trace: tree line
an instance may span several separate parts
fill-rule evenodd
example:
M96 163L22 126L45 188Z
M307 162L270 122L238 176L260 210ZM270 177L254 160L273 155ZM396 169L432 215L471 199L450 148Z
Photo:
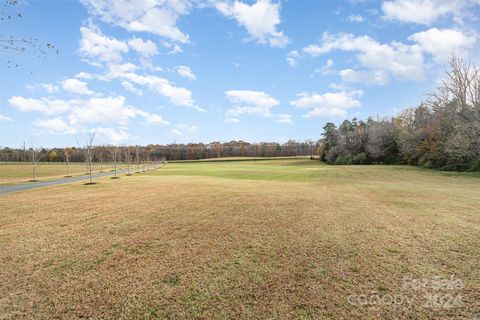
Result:
M398 115L389 119L377 119L369 118L365 121L359 121L355 119L343 121L338 127L332 123L328 123L324 126L318 154L321 160L331 164L411 164L441 170L466 171L480 171L480 69L470 62L453 55L445 76L437 90L429 95L427 100L417 107L405 110Z
M118 158L125 162L129 162L138 159L138 161L185 160L195 160L211 158L228 157L274 157L297 156L309 156L314 154L319 146L318 141L309 140L301 142L290 140L284 143L270 142L251 143L240 140L240 141L233 140L228 142L195 143L181 144L169 144L165 145L153 144L145 146L114 146L110 145L100 146L92 146L92 151L95 162L111 162L113 157L112 150L116 150ZM31 146L27 148L9 148L7 147L0 149L0 161L31 162L31 154L34 148L37 157L42 162L85 162L85 152L88 148L85 146L80 147L58 148L47 149L45 148L35 148Z

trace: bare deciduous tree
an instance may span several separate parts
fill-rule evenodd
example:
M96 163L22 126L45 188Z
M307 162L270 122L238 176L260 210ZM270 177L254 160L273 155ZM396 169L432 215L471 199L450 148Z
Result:
M111 178L113 179L117 179L120 177L117 177L117 163L119 159L120 155L119 148L116 146L111 146L110 149L111 157L114 163L114 177Z
M127 176L130 176L131 174L130 169L131 157L130 148L128 147L125 148L124 161L126 162L127 166Z
M40 151L39 149L35 147L35 145L31 142L29 151L30 155L30 161L32 165L32 180L30 180L30 182L34 182L38 181L36 178L36 170L38 163L40 160Z
M140 157L140 147L136 146L135 151L136 170L136 173L139 173Z
M92 172L92 167L94 159L94 151L93 144L95 136L93 132L85 141L84 145L83 150L84 159L87 165L87 168L89 176L89 183L87 184L95 184L93 183Z
M64 177L70 177L69 172L69 163L70 155L71 151L70 148L65 148L63 152L65 158L66 166L66 176Z

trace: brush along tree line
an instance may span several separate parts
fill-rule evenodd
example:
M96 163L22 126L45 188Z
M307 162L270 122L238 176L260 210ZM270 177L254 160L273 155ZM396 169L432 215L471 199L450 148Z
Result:
M319 151L320 159L330 164L369 164L373 163L392 164L404 164L417 165L440 170L463 171L480 171L480 69L471 63L454 56L451 60L445 76L437 90L429 95L428 99L417 107L405 110L397 116L389 119L376 119L370 118L366 121L359 121L355 119L343 121L338 127L332 123L328 123L324 126Z

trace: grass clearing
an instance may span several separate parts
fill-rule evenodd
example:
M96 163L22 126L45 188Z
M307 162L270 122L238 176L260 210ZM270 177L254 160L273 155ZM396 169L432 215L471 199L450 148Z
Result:
M328 319L351 318L472 318L480 314L480 251L480 179L468 174L450 176L442 173L401 166L326 166L316 161L293 159L289 160L204 163L172 163L160 169L118 180L102 179L99 185L85 186L79 183L45 188L0 196L0 205L0 314L6 318L110 318L121 319L156 318L311 318ZM425 293L403 287L405 276L412 276L420 279L452 275L461 279L465 286L461 291L462 305L451 309L424 307ZM398 295L412 300L411 305L384 306L351 305L348 296L373 293L383 296Z

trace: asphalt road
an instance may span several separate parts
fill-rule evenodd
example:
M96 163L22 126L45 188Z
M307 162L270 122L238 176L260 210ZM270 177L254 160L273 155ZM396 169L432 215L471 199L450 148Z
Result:
M22 184L12 185L8 185L0 186L0 195L15 192L33 189L43 187L49 186L69 183L87 180L89 180L89 175L83 175L79 176L67 177L55 180L32 182ZM98 173L92 174L92 178L97 178L109 176L113 176L114 172L109 171L109 172ZM117 174L127 173L127 169L117 170ZM132 169L131 172L135 172Z

